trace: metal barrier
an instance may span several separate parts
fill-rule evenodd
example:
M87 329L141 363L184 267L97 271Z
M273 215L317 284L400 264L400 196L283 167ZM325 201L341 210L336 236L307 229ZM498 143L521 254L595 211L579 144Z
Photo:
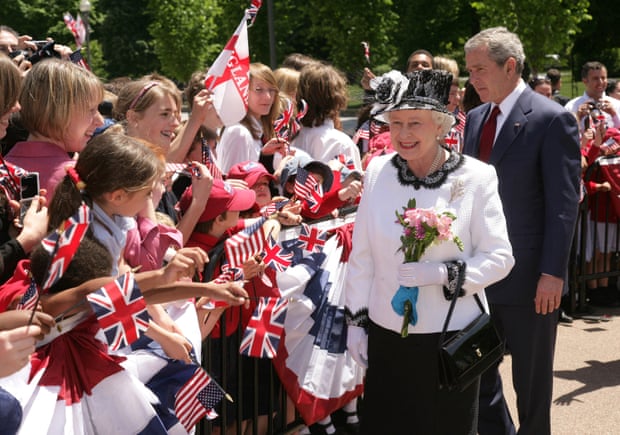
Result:
M600 280L607 279L610 287L614 288L620 275L620 267L618 259L618 253L620 246L620 235L618 231L618 219L610 195L616 195L620 192L594 192L584 195L584 200L580 203L578 218L569 265L569 298L570 302L567 308L570 314L578 317L591 311L589 306L587 294L588 283ZM600 157L591 165L587 169L584 175L584 183L603 181L603 167L615 165L620 165L620 157Z
M248 432L242 430L243 416L249 414L248 429L254 435L262 433L273 434L287 434L296 432L304 426L303 421L290 402L287 402L287 394L279 379L271 360L243 357L238 351L243 333L241 321L233 334L226 336L225 321L220 321L221 329L220 338L207 337L204 341L202 352L203 357L202 366L226 391L228 385L236 385L233 390L227 392L232 396L234 403L225 404L225 398L217 409L219 416L213 421L202 420L197 427L196 434L201 435L209 435L223 433L240 435ZM326 217L309 223L323 229L340 226L347 220L353 220L357 205L339 209L339 218ZM222 242L209 253L209 261L203 273L203 281L209 281L215 276L224 252ZM266 433L259 428L259 409L261 396L268 396L267 412L262 414L273 418L263 418L266 428ZM291 230L282 229L281 234L285 237L291 237ZM230 307L225 310L238 310L235 314L240 316L241 307ZM225 319L223 313L221 320Z

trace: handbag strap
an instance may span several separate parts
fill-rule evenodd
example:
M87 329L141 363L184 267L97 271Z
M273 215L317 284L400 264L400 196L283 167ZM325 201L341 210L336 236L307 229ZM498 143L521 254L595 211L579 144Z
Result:
M458 259L457 263L459 270L457 279L456 288L445 320L439 340L439 346L441 347L442 343L444 342L447 331L455 306L463 285L465 278L466 263ZM485 312L484 307L478 295L474 293L474 297L480 309L483 314Z

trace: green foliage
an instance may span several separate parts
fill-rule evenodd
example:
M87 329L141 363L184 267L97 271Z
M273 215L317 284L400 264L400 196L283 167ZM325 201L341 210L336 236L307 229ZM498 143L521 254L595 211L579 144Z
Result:
M152 39L147 30L151 17L146 13L147 0L134 0L130 2L123 0L98 0L98 7L105 15L100 24L95 27L95 32L92 36L100 42L107 72L110 78L126 76L137 77L160 69L160 63L155 53Z
M153 38L155 52L161 63L162 72L169 77L181 81L187 80L194 71L205 68L207 60L213 60L222 47L212 43L217 34L217 22L220 15L220 10L215 0L208 1L202 0L148 0L148 9L151 19L148 29Z
M542 71L547 61L546 54L564 54L570 51L575 36L580 30L580 23L591 20L588 12L589 0L546 0L542 2L538 0L522 0L518 2L501 0L471 1L472 6L480 16L480 21L483 28L501 25L518 34L523 44L527 60L533 72Z

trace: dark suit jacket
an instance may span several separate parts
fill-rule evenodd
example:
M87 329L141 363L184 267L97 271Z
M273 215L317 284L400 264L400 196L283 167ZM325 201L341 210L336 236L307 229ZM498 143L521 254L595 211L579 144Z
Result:
M580 170L580 154L577 121L574 116L555 102L534 92L528 87L523 92L508 115L494 144L489 163L495 166L499 181L499 191L502 201L516 265L505 279L489 287L486 292L491 303L533 306L537 283L541 273L564 278L566 284L567 266L578 209ZM490 110L490 104L486 103L468 112L465 128L463 153L477 157L482 126Z

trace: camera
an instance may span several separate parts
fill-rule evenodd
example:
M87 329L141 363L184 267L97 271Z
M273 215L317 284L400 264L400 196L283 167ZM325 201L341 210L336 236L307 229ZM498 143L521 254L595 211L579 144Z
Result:
M589 107L590 111L597 110L599 110L599 112L602 108L602 104L601 102L597 102L591 101L587 103Z
M25 215L34 197L39 194L40 187L39 182L39 172L30 172L30 173L22 175L20 182L20 222L23 222L24 215Z
M9 54L10 58L14 58L20 55L24 55L25 59L32 63L33 65L43 59L53 57L60 58L60 54L55 51L54 48L55 42L52 40L48 41L47 40L43 41L30 41L37 45L37 50L33 52L26 50L16 50L10 53Z
M27 58L33 65L41 60L54 57L59 59L61 55L54 50L55 40L51 40L49 41L34 41L37 45L38 49L32 55Z

